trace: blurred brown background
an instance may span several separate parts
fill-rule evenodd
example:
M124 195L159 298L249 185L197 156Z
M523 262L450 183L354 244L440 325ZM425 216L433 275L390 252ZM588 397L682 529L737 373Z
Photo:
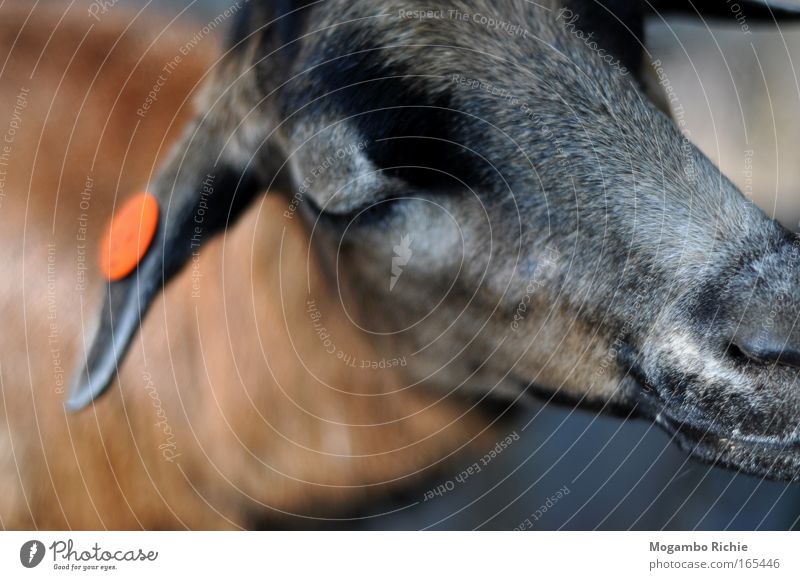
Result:
M779 29L773 25L751 26L749 35L736 24L723 26L713 23L709 26L680 20L655 22L650 26L649 36L652 54L663 62L678 98L683 105L691 140L703 150L743 192L769 214L796 231L800 218L800 26L786 24Z

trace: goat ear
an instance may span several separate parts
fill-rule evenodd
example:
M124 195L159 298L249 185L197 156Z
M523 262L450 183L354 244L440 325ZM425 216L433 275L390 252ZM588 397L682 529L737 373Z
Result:
M734 4L720 0L651 0L650 4L656 13L683 13L687 15L729 19L733 21L744 18L756 22L770 22L782 20L797 20L800 16L800 5L786 0L737 0ZM738 4L740 12L734 10Z
M107 282L98 329L87 354L82 360L72 384L66 407L73 412L84 408L107 389L114 378L132 340L153 299L174 274L187 262L202 242L229 225L256 194L262 191L262 183L269 183L275 175L257 174L244 163L237 163L226 157L224 146L228 136L213 126L213 118L205 121L198 120L190 127L153 184L152 191L160 207L156 232L152 242L136 268L126 278ZM277 160L281 157L267 147L266 158Z

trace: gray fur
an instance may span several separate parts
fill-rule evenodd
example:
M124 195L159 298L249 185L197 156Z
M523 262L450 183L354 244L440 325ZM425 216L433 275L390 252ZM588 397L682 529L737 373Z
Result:
M511 400L533 394L624 413L635 408L675 434L682 445L696 455L760 475L792 479L800 475L800 393L796 361L787 356L764 362L749 357L772 347L800 351L800 267L798 239L753 206L645 95L637 71L624 71L575 33L587 20L569 24L560 1L445 1L431 5L418 1L329 0L286 16L271 3L254 3L203 105L206 114L230 119L229 151L262 175L290 176L286 219L304 219L348 311L390 358L407 357L408 383L476 399L499 396ZM390 290L393 249L406 236L414 253ZM448 10L491 17L496 26L450 16ZM432 158L429 171L394 167L394 159L424 165ZM337 160L309 181L308 174L326 158ZM448 17L420 17L413 10L444 10ZM570 2L568 10L580 16L581 2ZM780 295L780 312L769 317Z

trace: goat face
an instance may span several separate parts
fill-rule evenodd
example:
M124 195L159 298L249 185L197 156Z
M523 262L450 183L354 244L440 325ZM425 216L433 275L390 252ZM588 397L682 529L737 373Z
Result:
M272 188L290 192L285 219L306 219L312 240L329 267L331 292L339 291L346 312L393 358L406 357L409 382L481 399L488 397L518 398L532 393L627 414L641 412L675 434L678 442L696 455L756 474L791 479L800 476L800 391L796 384L800 362L800 334L795 323L800 310L800 241L752 206L646 97L639 74L644 3L449 1L434 8L418 2L331 1L250 3L240 19L231 50L206 92L203 112L153 188L168 210L155 244L134 278L111 284L98 338L73 392L72 407L82 406L106 386L143 310L161 282L186 261L202 180L209 175L217 189L206 236L255 192Z

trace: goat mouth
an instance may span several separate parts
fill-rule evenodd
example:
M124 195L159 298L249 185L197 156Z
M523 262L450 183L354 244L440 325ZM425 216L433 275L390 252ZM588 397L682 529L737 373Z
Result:
M725 427L699 410L687 411L684 397L678 394L680 389L670 388L661 381L651 381L639 365L636 350L629 348L620 351L620 362L628 372L625 382L627 392L636 392L636 410L640 416L651 419L671 436L681 449L688 452L691 456L715 465L758 477L795 482L800 481L800 426L782 435L760 435L740 433L735 426Z
M693 457L714 465L761 478L796 482L800 481L800 437L798 431L785 436L771 435L748 435L737 433L734 428L724 430L699 414L674 413L672 407L652 391L642 391L639 408L643 415L649 417L672 437L678 446Z
M740 436L736 435L724 436L705 427L699 428L685 422L674 421L662 414L655 421L674 436L680 447L694 456L707 462L758 477L795 482L800 481L800 443L794 438L760 437Z

